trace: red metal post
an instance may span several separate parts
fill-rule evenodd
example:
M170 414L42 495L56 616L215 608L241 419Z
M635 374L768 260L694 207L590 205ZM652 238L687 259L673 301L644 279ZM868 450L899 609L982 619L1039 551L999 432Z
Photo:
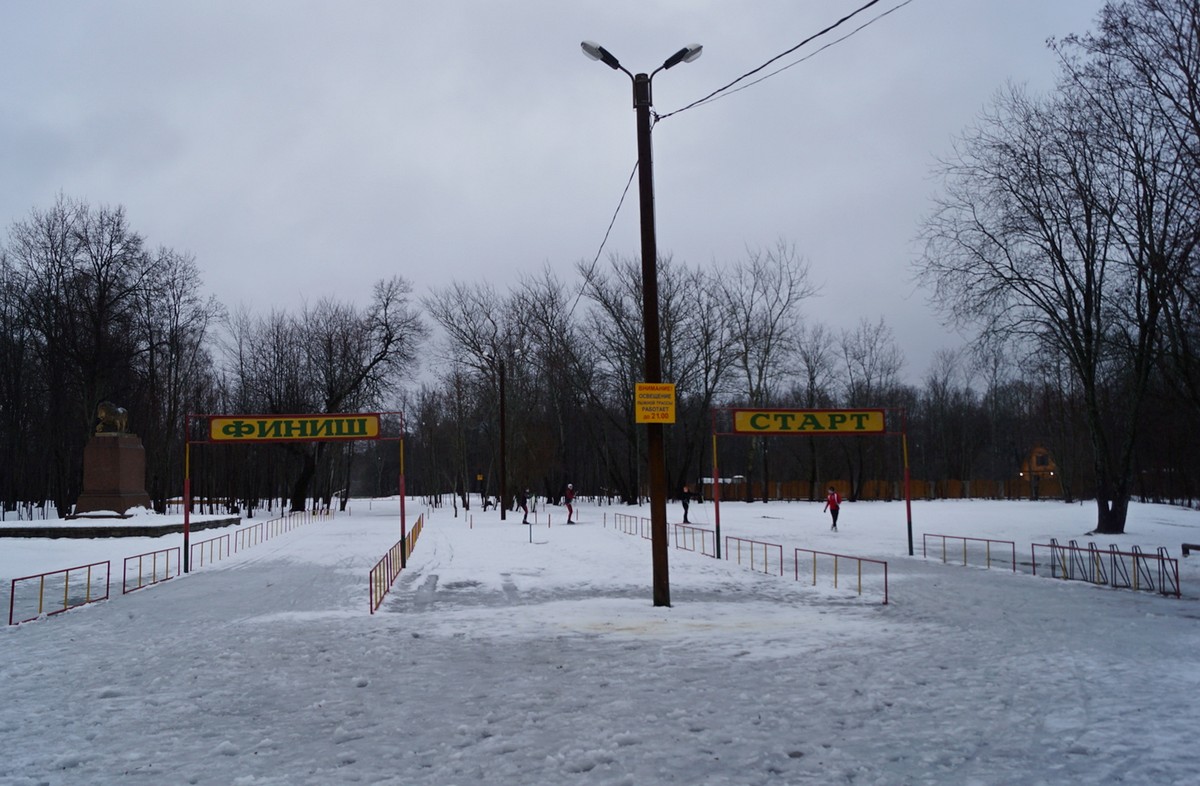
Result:
M901 410L902 418L902 426L901 430L902 442L904 487L907 521L908 549L909 557L914 555L913 540L912 515L910 484L910 470L907 441L907 421L906 410Z
M184 573L188 573L190 569L190 517L191 499L190 476L190 423L191 415L187 414L185 418L185 432L184 436L185 454L183 490L184 513L183 528L183 554L184 558L183 567Z
M403 570L406 566L407 555L406 526L406 516L405 499L406 493L405 482L404 449L403 433L404 427L403 418L401 418L399 445L399 454L400 458L399 467L399 492L401 549L400 558L400 566Z
M719 508L720 500L720 481L717 450L716 411L714 407L711 411L712 425L712 475L712 479L714 510L714 520L715 532L714 536L715 546L715 559L721 559L720 512Z

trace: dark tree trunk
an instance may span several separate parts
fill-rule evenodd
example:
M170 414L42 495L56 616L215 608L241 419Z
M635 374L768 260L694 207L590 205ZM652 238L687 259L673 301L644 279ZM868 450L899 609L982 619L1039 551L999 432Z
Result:
M291 512L297 512L305 510L311 484L316 468L316 461L314 455L308 451L304 451L302 469L292 488L291 497Z
M1110 501L1103 498L1099 493L1097 497L1098 519L1098 524L1095 530L1096 534L1116 535L1124 533L1128 510L1129 496L1127 492L1118 495Z

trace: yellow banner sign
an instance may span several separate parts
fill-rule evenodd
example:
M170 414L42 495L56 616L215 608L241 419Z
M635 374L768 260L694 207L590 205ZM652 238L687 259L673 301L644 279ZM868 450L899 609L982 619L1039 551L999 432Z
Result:
M734 410L734 432L767 434L790 433L819 434L852 434L881 433L886 431L884 410L746 410Z
M380 435L380 416L376 414L348 414L342 415L286 416L236 416L222 417L214 416L209 419L209 439L213 441L234 442L352 440L378 439Z
M639 424L644 423L652 423L671 424L675 423L675 386L671 383L636 383L635 394L635 422Z

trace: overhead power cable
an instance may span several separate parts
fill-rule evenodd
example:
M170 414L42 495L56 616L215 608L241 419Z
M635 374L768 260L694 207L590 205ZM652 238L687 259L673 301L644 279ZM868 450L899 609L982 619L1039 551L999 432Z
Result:
M758 83L816 55L820 52L850 37L882 18L911 3L914 0L905 0L861 25L851 32L796 61L784 66L734 90L735 86L819 38L828 34L870 8L878 4L881 0L870 1L823 29L809 36L796 45L774 57L707 95L681 108L668 113L656 116L655 120L661 120L727 96Z
M584 279L583 283L568 313L568 320L573 313L580 300L588 282L595 270L628 193L630 187L638 169L638 162L635 161L634 165L610 222L600 245Z

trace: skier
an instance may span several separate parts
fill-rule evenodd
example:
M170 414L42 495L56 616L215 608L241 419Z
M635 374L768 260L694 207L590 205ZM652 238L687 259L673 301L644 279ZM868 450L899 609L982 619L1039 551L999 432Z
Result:
M575 494L573 488L573 484L568 483L566 489L565 496L565 500L568 516L567 524L574 524L573 517L573 502Z
M527 488L518 494L517 502L519 507L523 513L523 524L528 524L529 500L530 492Z
M831 531L837 532L837 523L841 501L840 497L832 485L828 489L827 501L824 509L830 512L832 519Z

